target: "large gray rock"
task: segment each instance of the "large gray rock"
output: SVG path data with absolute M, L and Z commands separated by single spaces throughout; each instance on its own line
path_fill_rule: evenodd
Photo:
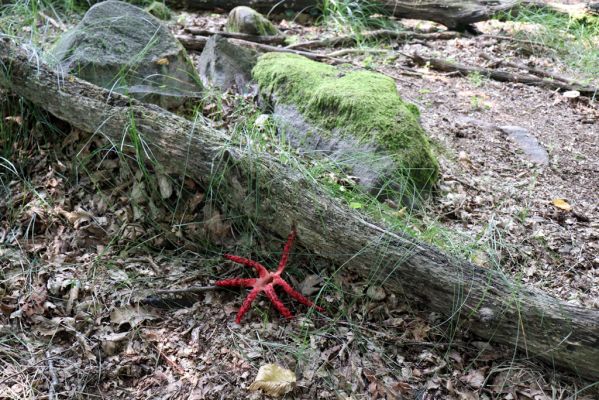
M 238 6 L 231 10 L 229 14 L 226 27 L 227 31 L 252 35 L 275 35 L 280 34 L 278 30 L 268 19 L 258 12 L 251 8 L 246 6 Z
M 246 93 L 250 88 L 249 82 L 252 80 L 251 71 L 257 61 L 258 55 L 256 51 L 233 44 L 223 37 L 218 35 L 214 35 L 207 42 L 198 62 L 198 70 L 203 83 L 208 86 L 213 86 L 225 91 L 233 88 L 240 93 Z
M 92 83 L 117 92 L 129 95 L 140 100 L 156 104 L 166 108 L 173 108 L 182 104 L 187 98 L 199 96 L 202 86 L 199 78 L 183 47 L 160 21 L 140 8 L 123 2 L 110 0 L 97 4 L 90 8 L 78 25 L 62 37 L 52 50 L 50 62 L 62 69 Z
M 397 168 L 396 164 L 389 152 L 372 142 L 365 142 L 341 133 L 339 129 L 329 131 L 321 128 L 306 119 L 298 107 L 280 102 L 273 98 L 274 105 L 272 117 L 279 129 L 291 146 L 298 149 L 301 154 L 313 157 L 319 157 L 326 156 L 344 169 L 355 179 L 357 184 L 365 191 L 380 197 L 385 197 L 384 193 L 393 190 L 400 190 L 400 186 L 392 180 Z

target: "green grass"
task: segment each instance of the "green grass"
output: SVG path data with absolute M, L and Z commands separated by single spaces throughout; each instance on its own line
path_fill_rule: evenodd
M 0 32 L 10 36 L 18 37 L 24 40 L 28 40 L 34 43 L 43 43 L 53 41 L 69 23 L 70 20 L 84 11 L 87 5 L 85 1 L 67 0 L 52 1 L 50 0 L 18 0 L 9 4 L 0 5 Z
M 547 9 L 529 8 L 521 11 L 515 16 L 503 15 L 500 18 L 510 21 L 536 25 L 539 29 L 535 31 L 522 30 L 517 33 L 518 37 L 528 40 L 535 44 L 541 45 L 540 50 L 534 51 L 548 51 L 570 67 L 583 73 L 590 79 L 596 79 L 599 75 L 599 16 L 589 15 L 575 16 L 551 11 Z
M 369 1 L 347 0 L 323 0 L 321 7 L 321 13 L 320 22 L 324 25 L 329 26 L 339 31 L 351 33 L 359 35 L 362 32 L 368 29 L 384 28 L 388 28 L 393 25 L 391 21 L 385 17 L 385 11 L 377 3 Z

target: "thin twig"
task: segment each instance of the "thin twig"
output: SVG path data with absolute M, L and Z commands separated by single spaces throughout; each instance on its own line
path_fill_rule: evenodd
M 282 35 L 259 35 L 261 36 L 230 32 L 220 31 L 215 31 L 202 29 L 195 27 L 185 27 L 184 30 L 194 35 L 205 36 L 209 36 L 218 35 L 229 38 L 240 39 L 253 42 L 267 44 L 284 44 L 286 37 Z
M 409 31 L 398 31 L 382 29 L 363 33 L 341 36 L 297 43 L 285 47 L 288 49 L 312 49 L 322 47 L 332 47 L 344 45 L 351 45 L 355 44 L 360 40 L 374 40 L 381 39 L 404 40 L 411 40 L 415 39 L 422 40 L 448 40 L 457 38 L 462 36 L 460 33 L 447 31 L 447 32 L 421 33 Z
M 336 51 L 327 54 L 328 57 L 340 57 L 349 54 L 357 54 L 368 53 L 381 54 L 385 54 L 391 52 L 388 50 L 380 49 L 358 48 L 350 48 L 348 49 L 343 49 Z
M 251 42 L 246 40 L 230 38 L 228 40 L 233 44 L 243 47 L 250 48 L 258 51 L 267 52 L 278 52 L 295 54 L 300 55 L 312 60 L 321 61 L 327 61 L 334 64 L 345 63 L 345 60 L 330 57 L 326 55 L 316 53 L 307 51 L 293 50 L 260 43 Z M 181 35 L 176 35 L 176 37 L 186 49 L 195 50 L 202 50 L 205 46 L 209 38 L 203 36 Z
M 586 96 L 595 96 L 599 92 L 599 88 L 595 87 L 587 86 L 577 83 L 569 83 L 546 78 L 541 78 L 531 75 L 520 74 L 503 71 L 460 64 L 446 60 L 421 56 L 416 53 L 412 55 L 408 55 L 417 65 L 427 65 L 436 70 L 444 72 L 457 73 L 463 76 L 467 76 L 473 73 L 477 73 L 488 78 L 502 82 L 510 82 L 545 88 L 552 90 L 565 90 L 570 91 L 575 90 Z
M 525 70 L 532 74 L 542 77 L 548 78 L 563 82 L 569 85 L 577 85 L 578 83 L 571 79 L 543 70 L 521 64 L 495 58 L 485 53 L 480 53 L 480 57 L 492 62 L 497 65 L 502 65 L 513 68 L 518 69 Z
M 53 364 L 53 360 L 51 356 L 49 351 L 46 351 L 45 355 L 46 355 L 48 367 L 48 371 L 50 378 L 48 396 L 49 399 L 52 400 L 56 399 L 56 389 L 59 385 L 59 381 Z
M 202 286 L 198 287 L 194 287 L 175 289 L 166 289 L 154 290 L 152 294 L 156 295 L 173 294 L 201 293 L 219 289 L 221 288 L 217 286 Z

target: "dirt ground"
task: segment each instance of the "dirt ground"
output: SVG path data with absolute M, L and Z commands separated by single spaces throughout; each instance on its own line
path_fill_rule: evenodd
M 12 161 L 16 174 L 2 176 L 0 208 L 0 398 L 213 399 L 260 399 L 268 396 L 248 390 L 260 366 L 274 362 L 296 373 L 298 386 L 284 398 L 311 399 L 595 399 L 599 394 L 578 378 L 533 361 L 509 348 L 484 343 L 466 333 L 450 336 L 440 326 L 439 316 L 416 309 L 381 289 L 348 275 L 296 248 L 290 259 L 290 282 L 314 299 L 327 276 L 334 276 L 336 290 L 323 291 L 318 303 L 329 310 L 343 310 L 319 314 L 286 300 L 298 318 L 288 322 L 280 319 L 267 300 L 260 300 L 239 326 L 233 320 L 244 296 L 241 291 L 208 290 L 199 294 L 150 299 L 151 289 L 211 285 L 216 280 L 242 271 L 221 259 L 222 250 L 259 259 L 274 267 L 285 239 L 273 242 L 235 234 L 196 181 L 144 180 L 134 160 L 120 158 L 101 137 L 92 138 L 53 120 L 66 134 L 52 133 L 42 124 L 32 125 L 32 136 L 15 144 Z M 437 222 L 497 251 L 478 255 L 473 261 L 487 268 L 501 267 L 505 274 L 578 305 L 599 309 L 599 107 L 586 97 L 569 98 L 546 89 L 437 72 L 412 65 L 393 50 L 449 58 L 466 64 L 485 65 L 481 52 L 576 77 L 576 73 L 547 56 L 523 54 L 515 42 L 482 36 L 416 43 L 391 43 L 388 54 L 353 54 L 350 61 L 395 77 L 400 95 L 420 107 L 423 125 L 431 137 L 441 161 L 442 176 L 439 193 L 429 207 Z M 505 130 L 505 125 L 524 128 L 548 154 L 548 165 L 534 164 Z M 333 34 L 325 29 L 283 20 L 279 27 L 304 39 Z M 186 15 L 185 24 L 220 30 L 225 16 L 209 14 L 202 16 Z M 151 188 L 152 184 L 183 189 L 177 207 L 164 203 Z M 482 33 L 503 34 L 513 28 L 507 23 L 493 21 L 476 24 Z M 429 29 L 435 25 L 406 21 L 407 26 Z M 217 238 L 222 246 L 201 245 Z M 245 253 L 252 242 L 252 254 Z

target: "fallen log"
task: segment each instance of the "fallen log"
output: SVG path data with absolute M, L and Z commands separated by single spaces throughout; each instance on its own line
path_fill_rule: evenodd
M 506 12 L 520 7 L 523 1 L 519 0 L 498 0 L 494 1 L 482 0 L 377 0 L 372 3 L 380 6 L 383 11 L 400 18 L 407 18 L 428 20 L 440 23 L 451 29 L 462 29 L 472 23 L 486 20 L 500 12 Z M 281 12 L 286 10 L 301 11 L 318 8 L 321 3 L 317 0 L 256 0 L 252 1 L 230 0 L 166 0 L 167 4 L 172 7 L 196 10 L 207 10 L 220 9 L 229 10 L 239 5 L 249 6 L 261 12 Z
M 459 64 L 448 60 L 422 56 L 418 54 L 411 55 L 402 53 L 412 60 L 415 63 L 422 66 L 428 66 L 433 69 L 444 72 L 456 72 L 460 75 L 465 76 L 475 73 L 488 78 L 502 82 L 508 82 L 517 83 L 544 88 L 552 90 L 578 91 L 582 95 L 594 98 L 599 94 L 599 87 L 587 86 L 575 82 L 571 80 L 564 80 L 565 78 L 556 79 L 556 75 L 549 78 L 541 78 L 527 74 L 514 73 L 505 71 Z M 505 65 L 510 65 L 510 63 L 502 63 Z
M 299 242 L 310 251 L 325 257 L 366 279 L 377 280 L 403 299 L 417 299 L 431 311 L 441 314 L 454 329 L 469 329 L 479 337 L 516 347 L 527 357 L 537 357 L 556 367 L 567 368 L 582 377 L 599 380 L 599 311 L 571 305 L 541 292 L 511 281 L 499 271 L 482 268 L 444 254 L 437 249 L 368 219 L 331 196 L 315 182 L 299 172 L 296 163 L 286 163 L 267 153 L 261 153 L 259 158 L 244 146 L 236 146 L 226 133 L 197 122 L 193 123 L 153 105 L 147 105 L 72 77 L 59 75 L 41 62 L 35 52 L 15 45 L 9 39 L 0 39 L 0 86 L 12 91 L 83 131 L 102 135 L 119 144 L 126 141 L 133 120 L 148 153 L 153 155 L 157 162 L 205 182 L 212 177 L 218 177 L 212 188 L 219 191 L 227 216 L 247 219 L 284 238 L 292 225 L 296 224 Z

